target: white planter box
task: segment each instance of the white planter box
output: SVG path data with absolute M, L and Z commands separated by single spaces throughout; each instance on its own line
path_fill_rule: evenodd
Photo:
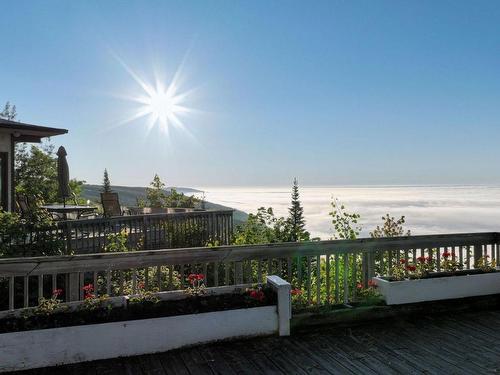
M 425 279 L 420 279 L 397 281 L 388 281 L 378 277 L 372 278 L 377 284 L 379 292 L 384 296 L 385 300 L 388 305 L 394 305 L 430 301 L 461 298 L 496 294 L 500 294 L 500 272 L 482 274 L 440 277 Z
M 269 276 L 268 281 L 278 292 L 278 305 L 166 317 L 47 329 L 0 334 L 0 372 L 20 370 L 112 358 L 145 354 L 165 351 L 186 346 L 233 338 L 275 334 L 289 335 L 290 305 L 290 284 L 275 276 Z M 179 299 L 179 292 L 161 295 L 161 299 Z

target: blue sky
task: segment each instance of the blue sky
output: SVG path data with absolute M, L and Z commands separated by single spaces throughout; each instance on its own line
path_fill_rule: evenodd
M 57 146 L 63 144 L 67 147 L 72 177 L 100 183 L 103 169 L 107 167 L 113 184 L 146 185 L 157 172 L 169 185 L 188 186 L 261 185 L 288 185 L 296 175 L 304 185 L 349 184 L 451 184 L 500 183 L 500 3 L 495 1 L 305 1 L 48 1 L 0 1 L 8 11 L 1 21 L 2 53 L 0 60 L 0 104 L 8 100 L 17 105 L 20 120 L 44 125 L 69 128 L 69 135 L 52 139 Z M 116 55 L 148 82 L 153 80 L 153 71 L 162 72 L 167 84 L 183 61 L 181 90 L 197 89 L 184 104 L 198 111 L 181 119 L 192 136 L 178 129 L 171 129 L 168 139 L 157 127 L 147 134 L 144 117 L 119 127 L 115 126 L 138 107 L 116 96 L 140 94 L 142 90 L 118 61 Z

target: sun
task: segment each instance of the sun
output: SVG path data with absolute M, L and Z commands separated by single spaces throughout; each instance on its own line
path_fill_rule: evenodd
M 168 135 L 171 128 L 176 128 L 190 134 L 183 121 L 187 115 L 195 111 L 187 105 L 188 99 L 195 90 L 180 90 L 180 84 L 181 80 L 182 64 L 180 65 L 172 79 L 168 84 L 155 73 L 155 83 L 153 84 L 142 78 L 118 57 L 115 56 L 120 63 L 134 80 L 138 85 L 141 91 L 135 95 L 121 97 L 136 104 L 133 114 L 126 118 L 121 124 L 127 123 L 139 119 L 144 118 L 148 134 L 153 127 L 157 126 L 163 132 Z

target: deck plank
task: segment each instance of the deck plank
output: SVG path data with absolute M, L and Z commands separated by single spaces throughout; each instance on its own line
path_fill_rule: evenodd
M 389 324 L 385 321 L 348 328 L 331 326 L 316 328 L 284 338 L 274 336 L 229 342 L 223 342 L 141 356 L 97 361 L 57 367 L 18 372 L 14 375 L 79 375 L 84 374 L 97 375 L 140 374 L 163 375 L 203 375 L 222 374 L 226 375 L 265 374 L 280 375 L 287 374 L 335 374 L 488 374 L 500 372 L 500 311 L 486 311 L 484 312 L 448 314 L 403 319 L 391 319 Z

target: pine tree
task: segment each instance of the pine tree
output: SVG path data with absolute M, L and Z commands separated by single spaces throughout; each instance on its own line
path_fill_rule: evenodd
M 111 192 L 111 187 L 109 178 L 108 173 L 106 168 L 104 171 L 104 175 L 103 180 L 102 189 L 104 193 L 108 193 Z
M 288 240 L 294 242 L 301 241 L 305 241 L 309 240 L 310 236 L 309 232 L 305 231 L 305 220 L 303 216 L 303 208 L 300 202 L 299 197 L 300 199 L 299 193 L 298 180 L 295 178 L 293 182 L 292 193 L 291 207 L 289 209 L 288 226 L 288 230 L 289 236 Z

